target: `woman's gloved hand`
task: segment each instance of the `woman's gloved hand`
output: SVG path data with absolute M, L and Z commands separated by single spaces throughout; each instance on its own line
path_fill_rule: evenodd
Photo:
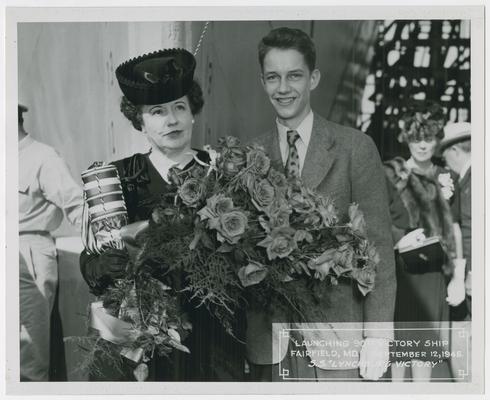
M 410 232 L 404 236 L 398 241 L 394 247 L 396 249 L 401 249 L 405 247 L 412 246 L 426 239 L 423 228 L 419 228 Z
M 471 297 L 472 295 L 472 285 L 471 278 L 472 280 L 472 275 L 471 271 L 468 271 L 465 282 L 465 285 L 466 295 Z
M 449 305 L 455 307 L 463 302 L 465 298 L 465 272 L 466 260 L 461 258 L 454 258 L 453 261 L 454 267 L 453 276 L 447 287 L 447 296 L 446 300 Z
M 80 264 L 82 275 L 89 286 L 93 294 L 98 295 L 102 293 L 114 280 L 125 276 L 129 258 L 128 252 L 126 250 L 112 249 L 108 249 L 99 255 L 90 255 L 84 252 L 80 258 Z

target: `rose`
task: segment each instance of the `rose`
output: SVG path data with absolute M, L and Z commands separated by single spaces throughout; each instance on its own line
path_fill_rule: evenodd
M 297 248 L 297 244 L 294 238 L 295 230 L 289 227 L 282 227 L 273 229 L 266 238 L 257 244 L 258 246 L 265 247 L 266 249 L 269 260 L 272 260 L 276 258 L 285 258 L 290 254 Z
M 211 229 L 217 230 L 217 237 L 220 242 L 227 242 L 231 244 L 236 244 L 247 227 L 248 221 L 247 216 L 241 211 L 233 209 L 234 205 L 232 199 L 221 194 L 217 194 L 208 199 L 207 200 L 207 206 L 199 210 L 197 214 L 204 220 L 208 219 L 208 227 Z
M 218 215 L 221 215 L 228 212 L 232 210 L 234 206 L 233 203 L 232 199 L 227 197 L 219 197 L 216 201 L 214 209 Z
M 189 170 L 189 175 L 190 173 L 191 177 L 199 180 L 205 177 L 206 175 L 204 168 L 201 166 L 196 164 L 194 167 Z
M 264 179 L 254 182 L 253 188 L 251 192 L 251 200 L 254 205 L 258 210 L 262 210 L 264 208 L 268 206 L 273 202 L 275 193 L 274 187 L 271 184 L 267 179 Z
M 238 138 L 232 136 L 228 136 L 226 137 L 222 137 L 218 139 L 218 143 L 219 147 L 228 147 L 226 148 L 236 147 L 240 146 L 240 142 Z
M 220 167 L 222 171 L 224 176 L 229 178 L 234 176 L 245 166 L 246 162 L 246 153 L 244 148 L 240 147 L 240 141 L 234 137 L 229 136 L 224 138 L 220 138 L 218 141 L 221 154 L 220 161 Z
M 188 179 L 179 187 L 178 192 L 179 197 L 181 198 L 184 204 L 190 207 L 195 207 L 202 197 L 204 192 L 203 186 L 201 184 L 198 179 L 193 178 Z
M 218 223 L 212 227 L 210 223 L 210 227 L 217 230 L 217 237 L 220 242 L 227 242 L 231 244 L 236 244 L 241 237 L 245 231 L 248 224 L 248 219 L 246 215 L 242 212 L 238 210 L 234 210 L 223 214 L 219 216 L 218 221 L 212 221 Z
M 264 279 L 268 272 L 266 268 L 262 264 L 255 262 L 250 262 L 247 266 L 241 267 L 238 272 L 238 276 L 243 286 L 245 287 L 260 283 Z
M 263 215 L 259 216 L 258 220 L 263 229 L 268 233 L 275 228 L 284 227 L 289 227 L 289 215 L 291 214 L 291 210 L 284 205 L 278 207 L 275 203 L 269 207 L 265 210 L 267 217 Z
M 283 206 L 280 207 L 270 212 L 270 224 L 271 228 L 288 227 L 289 225 L 289 215 L 291 214 L 291 210 Z
M 206 206 L 202 209 L 198 211 L 198 215 L 200 215 L 202 221 L 203 220 L 211 218 L 215 218 L 227 212 L 231 211 L 234 207 L 232 199 L 221 194 L 217 194 L 207 199 Z
M 244 163 L 238 161 L 238 159 L 227 159 L 223 161 L 222 168 L 225 177 L 232 177 L 236 175 L 241 169 L 241 167 Z
M 360 291 L 364 296 L 374 289 L 375 285 L 375 273 L 374 269 L 370 268 L 364 268 L 362 269 L 353 269 L 352 274 L 353 279 L 357 280 L 358 287 Z
M 292 192 L 289 197 L 289 202 L 295 211 L 302 214 L 309 213 L 315 210 L 315 205 L 310 197 L 300 192 Z
M 285 190 L 287 187 L 287 180 L 284 174 L 283 174 L 279 172 L 274 169 L 270 169 L 269 171 L 268 178 L 269 180 L 273 185 L 276 189 Z
M 270 168 L 270 160 L 264 152 L 263 150 L 257 149 L 251 149 L 247 154 L 247 168 L 249 168 L 249 171 L 253 173 L 258 175 L 265 176 Z
M 222 170 L 225 177 L 233 177 L 245 166 L 246 162 L 246 156 L 244 152 L 236 151 L 228 151 L 223 155 L 221 165 Z

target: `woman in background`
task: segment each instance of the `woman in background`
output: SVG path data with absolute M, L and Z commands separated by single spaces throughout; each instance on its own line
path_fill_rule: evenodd
M 413 104 L 401 120 L 401 140 L 408 145 L 411 157 L 407 160 L 397 157 L 385 163 L 385 168 L 390 191 L 399 196 L 408 215 L 408 220 L 394 227 L 394 232 L 411 232 L 401 238 L 395 248 L 415 243 L 428 237 L 438 236 L 447 256 L 443 265 L 432 265 L 429 271 L 420 271 L 421 265 L 406 265 L 399 256 L 397 262 L 397 293 L 395 311 L 395 340 L 412 340 L 412 347 L 398 346 L 396 341 L 393 351 L 406 352 L 412 351 L 413 357 L 398 354 L 397 358 L 392 358 L 392 380 L 404 379 L 405 373 L 405 365 L 411 365 L 412 377 L 414 381 L 430 381 L 433 366 L 430 361 L 440 361 L 448 356 L 443 352 L 448 350 L 449 305 L 454 306 L 460 303 L 464 298 L 464 267 L 459 228 L 453 221 L 449 201 L 453 195 L 454 187 L 450 173 L 432 162 L 432 158 L 443 135 L 444 111 L 438 103 L 422 102 Z M 434 341 L 437 345 L 426 346 L 426 340 Z M 408 364 L 395 363 L 396 361 L 410 362 Z M 400 239 L 401 233 L 395 239 Z
M 127 208 L 129 223 L 148 220 L 162 196 L 172 190 L 172 185 L 168 177 L 169 170 L 174 167 L 184 170 L 191 167 L 196 162 L 195 157 L 205 163 L 209 162 L 208 152 L 192 150 L 191 144 L 194 116 L 200 112 L 204 103 L 201 88 L 194 80 L 195 59 L 190 53 L 182 49 L 167 49 L 132 59 L 120 65 L 115 72 L 122 92 L 121 111 L 134 127 L 145 135 L 151 147 L 150 153 L 135 155 L 111 163 L 117 167 Z M 149 380 L 170 381 L 243 380 L 244 358 L 244 346 L 225 333 L 219 322 L 203 308 L 197 309 L 182 295 L 180 300 L 193 326 L 192 331 L 183 344 L 190 349 L 190 354 L 174 350 L 168 358 L 155 357 L 150 364 Z M 124 276 L 129 257 L 127 250 L 109 249 L 99 255 L 82 252 L 80 259 L 81 272 L 92 292 L 98 296 L 116 279 Z M 132 373 L 134 366 L 124 364 L 123 372 L 106 365 L 90 377 L 94 380 L 114 381 L 136 380 Z M 165 277 L 175 290 L 180 290 L 184 285 L 184 277 L 177 271 L 173 271 Z

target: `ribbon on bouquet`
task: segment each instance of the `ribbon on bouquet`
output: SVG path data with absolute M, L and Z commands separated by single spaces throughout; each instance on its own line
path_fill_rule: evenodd
M 99 331 L 100 337 L 112 343 L 119 345 L 131 342 L 140 334 L 140 331 L 134 328 L 133 325 L 109 314 L 107 310 L 103 306 L 102 301 L 92 302 L 90 308 L 90 327 L 91 327 Z M 137 363 L 139 363 L 143 355 L 143 349 L 141 348 L 133 349 L 129 347 L 124 347 L 119 354 Z

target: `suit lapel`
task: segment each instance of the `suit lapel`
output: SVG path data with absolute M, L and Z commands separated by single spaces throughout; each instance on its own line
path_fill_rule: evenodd
M 333 151 L 334 141 L 333 137 L 326 124 L 321 117 L 314 113 L 314 119 L 311 137 L 306 156 L 302 173 L 302 179 L 307 186 L 313 189 L 317 187 L 325 177 L 332 166 L 335 158 L 335 152 Z
M 283 171 L 283 164 L 282 159 L 279 142 L 277 126 L 276 126 L 266 134 L 266 135 L 262 137 L 260 143 L 264 148 L 272 162 L 272 166 L 279 171 Z

